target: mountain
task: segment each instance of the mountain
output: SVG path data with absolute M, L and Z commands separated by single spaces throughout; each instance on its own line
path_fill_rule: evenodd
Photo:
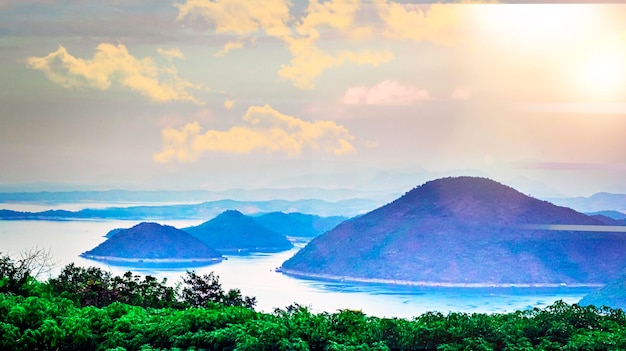
M 607 225 L 618 226 L 626 226 L 626 214 L 621 212 L 617 211 L 606 210 L 608 211 L 600 211 L 586 214 L 590 216 L 599 220 Z
M 364 198 L 377 199 L 381 197 L 388 198 L 388 193 L 379 191 L 361 191 L 353 189 L 343 188 L 328 189 L 315 187 L 291 187 L 215 190 L 124 190 L 120 189 L 100 190 L 48 191 L 32 191 L 8 192 L 0 186 L 0 203 L 44 203 L 51 204 L 78 203 L 82 202 L 93 203 L 194 203 L 224 199 L 237 199 L 241 201 L 261 201 L 278 198 L 288 200 L 297 200 L 313 198 L 329 201 L 338 201 L 355 198 Z M 40 187 L 46 188 L 44 184 Z
M 81 256 L 90 259 L 119 263 L 151 263 L 161 265 L 166 265 L 170 264 L 180 266 L 205 265 L 222 259 L 222 254 L 210 248 L 198 239 L 183 231 L 170 226 L 162 225 L 155 223 L 143 222 L 129 229 L 119 229 L 116 234 L 93 249 L 83 253 Z
M 83 209 L 78 211 L 52 210 L 37 212 L 29 212 L 15 211 L 4 209 L 0 210 L 0 220 L 56 220 L 79 219 L 124 219 L 143 220 L 212 218 L 226 210 L 231 209 L 252 213 L 266 213 L 280 211 L 310 213 L 323 216 L 340 215 L 349 217 L 366 212 L 380 205 L 379 201 L 364 199 L 351 199 L 334 202 L 312 199 L 292 201 L 282 200 L 256 201 L 239 201 L 226 199 L 226 200 L 211 201 L 198 204 L 188 204 L 148 206 L 114 207 L 94 209 Z
M 277 233 L 261 225 L 251 218 L 235 210 L 227 210 L 214 218 L 197 226 L 183 228 L 184 231 L 192 235 L 211 247 L 223 253 L 252 252 L 275 252 L 287 250 L 293 247 L 292 243 L 287 239 L 285 235 Z
M 596 212 L 609 210 L 622 212 L 626 211 L 626 194 L 618 194 L 602 192 L 588 197 L 558 198 L 550 198 L 548 200 L 558 205 L 570 207 L 582 212 Z
M 287 236 L 313 238 L 331 229 L 348 218 L 340 216 L 323 217 L 315 215 L 295 213 L 272 212 L 253 218 L 256 222 L 276 232 Z
M 618 278 L 610 282 L 603 287 L 587 295 L 580 300 L 579 305 L 593 305 L 597 307 L 604 306 L 608 306 L 614 308 L 626 309 L 626 275 L 623 275 Z
M 330 231 L 314 239 L 280 267 L 284 273 L 309 277 L 417 284 L 478 284 L 483 285 L 534 284 L 577 284 L 592 285 L 605 283 L 620 274 L 626 266 L 626 234 L 598 231 L 601 222 L 584 214 L 524 195 L 512 188 L 486 178 L 468 177 L 455 177 L 434 180 L 417 187 L 396 200 L 359 217 L 343 222 Z
M 607 210 L 605 211 L 600 211 L 589 213 L 585 213 L 588 215 L 600 215 L 608 217 L 617 220 L 626 220 L 626 213 L 611 210 Z
M 116 228 L 107 232 L 105 235 L 106 238 L 110 238 L 115 235 L 124 230 L 126 229 L 124 228 Z
M 598 220 L 604 224 L 606 225 L 613 226 L 626 226 L 626 219 L 616 219 L 613 217 L 601 214 L 588 214 L 589 216 Z

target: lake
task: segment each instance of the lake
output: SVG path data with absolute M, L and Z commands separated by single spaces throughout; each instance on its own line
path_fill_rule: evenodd
M 333 312 L 345 308 L 359 310 L 373 316 L 410 318 L 428 311 L 449 311 L 494 313 L 511 311 L 534 307 L 544 307 L 560 299 L 568 303 L 574 303 L 594 289 L 565 287 L 553 288 L 468 288 L 412 287 L 320 281 L 298 279 L 275 272 L 275 268 L 296 253 L 298 248 L 279 253 L 238 256 L 228 256 L 227 260 L 208 266 L 193 269 L 200 273 L 216 272 L 224 289 L 238 288 L 245 294 L 257 297 L 257 310 L 270 312 L 277 308 L 283 308 L 293 303 L 308 306 L 315 312 Z M 114 266 L 82 258 L 78 255 L 96 246 L 105 240 L 104 235 L 110 230 L 116 228 L 129 228 L 139 221 L 104 220 L 100 221 L 86 220 L 82 221 L 0 221 L 0 252 L 14 254 L 36 247 L 50 250 L 57 264 L 53 273 L 55 275 L 67 264 L 73 262 L 80 266 L 97 266 L 119 275 L 129 270 L 142 274 L 147 274 L 166 279 L 173 284 L 185 273 L 185 269 L 149 270 Z M 181 227 L 200 224 L 203 220 L 165 220 L 158 223 Z

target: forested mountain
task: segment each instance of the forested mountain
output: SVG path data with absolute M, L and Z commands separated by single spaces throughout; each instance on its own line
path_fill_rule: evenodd
M 213 219 L 196 226 L 181 229 L 194 236 L 213 248 L 223 253 L 254 252 L 273 252 L 287 250 L 293 247 L 292 243 L 288 240 L 284 234 L 280 234 L 265 227 L 258 223 L 253 219 L 235 210 L 229 210 L 222 213 Z
M 347 221 L 315 239 L 282 266 L 284 273 L 335 279 L 355 279 L 442 284 L 602 284 L 616 277 L 626 266 L 626 235 L 619 233 L 588 231 L 602 225 L 601 221 L 578 212 L 527 196 L 509 187 L 485 178 L 467 177 L 455 177 L 430 181 L 412 190 L 396 200 L 364 215 Z
M 121 229 L 113 236 L 93 249 L 80 255 L 86 258 L 121 263 L 125 262 L 144 263 L 152 262 L 156 263 L 179 262 L 197 263 L 217 261 L 223 259 L 220 253 L 210 248 L 200 240 L 185 232 L 170 226 L 162 225 L 155 223 L 143 222 L 129 229 Z
M 253 218 L 256 222 L 274 231 L 287 236 L 302 237 L 313 238 L 331 229 L 348 218 L 340 216 L 323 217 L 314 215 L 299 213 L 294 213 L 272 212 Z

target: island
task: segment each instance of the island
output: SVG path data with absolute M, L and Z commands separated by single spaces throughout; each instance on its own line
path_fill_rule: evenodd
M 106 262 L 115 265 L 139 267 L 160 267 L 164 268 L 183 267 L 194 267 L 207 265 L 219 262 L 225 258 L 219 252 L 209 247 L 204 243 L 191 235 L 174 227 L 150 222 L 143 222 L 127 229 L 116 229 L 116 233 L 98 246 L 81 254 L 80 256 L 89 259 Z
M 606 226 L 599 220 L 573 210 L 525 195 L 514 189 L 487 178 L 475 177 L 450 177 L 431 181 L 415 188 L 399 198 L 362 216 L 345 221 L 326 233 L 314 239 L 279 268 L 282 273 L 306 278 L 417 285 L 450 286 L 600 286 L 613 279 L 626 268 L 626 234 Z
M 256 222 L 253 218 L 247 216 L 236 210 L 227 210 L 214 218 L 197 226 L 183 228 L 182 230 L 190 234 L 200 240 L 207 245 L 223 254 L 244 254 L 256 252 L 278 252 L 291 249 L 293 245 L 284 234 L 277 233 Z

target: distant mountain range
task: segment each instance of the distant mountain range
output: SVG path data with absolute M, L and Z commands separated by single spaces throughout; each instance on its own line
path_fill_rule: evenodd
M 161 190 L 157 191 L 139 190 L 123 190 L 119 189 L 95 191 L 46 191 L 24 192 L 0 192 L 0 203 L 27 203 L 54 204 L 90 202 L 105 203 L 196 203 L 229 199 L 236 199 L 240 201 L 265 201 L 269 199 L 280 199 L 293 201 L 305 199 L 320 199 L 333 202 L 357 198 L 366 198 L 376 200 L 390 199 L 394 197 L 393 193 L 378 191 L 361 191 L 350 189 L 329 189 L 309 187 L 294 187 L 288 188 L 231 189 L 218 191 L 202 190 Z
M 569 207 L 581 212 L 589 213 L 610 210 L 620 212 L 623 214 L 626 212 L 626 194 L 616 194 L 601 192 L 603 193 L 597 193 L 589 197 L 558 198 L 551 198 L 547 200 L 557 205 Z
M 626 216 L 624 213 L 616 211 L 598 211 L 600 212 L 588 213 L 586 214 L 600 221 L 605 225 L 618 226 L 626 226 Z
M 141 220 L 213 218 L 222 212 L 231 209 L 235 209 L 245 213 L 295 212 L 314 214 L 322 216 L 341 216 L 350 217 L 364 213 L 380 205 L 378 201 L 363 199 L 353 199 L 334 202 L 313 199 L 291 201 L 283 200 L 255 201 L 218 200 L 197 204 L 146 206 L 114 207 L 99 209 L 85 209 L 77 211 L 55 210 L 50 210 L 39 212 L 28 212 L 8 210 L 0 210 L 0 220 L 56 220 L 79 219 L 120 219 Z
M 626 233 L 601 231 L 607 228 L 602 221 L 571 209 L 527 196 L 509 187 L 486 178 L 466 177 L 436 179 L 417 187 L 391 203 L 344 222 L 315 239 L 282 265 L 281 270 L 288 274 L 315 278 L 414 284 L 469 285 L 502 285 L 519 284 L 542 285 L 578 284 L 585 285 L 603 284 L 618 276 L 626 267 Z
M 207 245 L 223 253 L 269 252 L 276 252 L 291 249 L 293 245 L 284 234 L 280 234 L 259 224 L 253 219 L 235 210 L 229 210 L 222 213 L 216 217 L 200 225 L 181 229 L 197 238 Z
M 233 189 L 220 191 L 198 190 L 142 191 L 120 190 L 88 191 L 49 191 L 27 192 L 0 192 L 0 203 L 46 204 L 53 205 L 68 203 L 102 203 L 121 204 L 112 208 L 108 214 L 100 210 L 87 210 L 74 212 L 59 210 L 34 213 L 12 214 L 5 211 L 4 216 L 0 211 L 0 219 L 6 219 L 17 216 L 21 219 L 35 219 L 40 216 L 49 219 L 65 217 L 74 218 L 88 218 L 93 215 L 102 218 L 113 218 L 119 215 L 139 219 L 145 207 L 150 207 L 155 211 L 147 210 L 146 215 L 154 216 L 156 211 L 156 217 L 146 217 L 146 219 L 172 219 L 168 217 L 158 217 L 158 209 L 167 206 L 215 206 L 220 208 L 214 215 L 229 208 L 235 208 L 247 213 L 243 206 L 256 206 L 263 207 L 265 212 L 277 211 L 288 212 L 296 211 L 327 216 L 333 215 L 352 216 L 366 212 L 398 197 L 399 193 L 387 192 L 380 190 L 367 191 L 348 189 L 333 189 L 296 187 L 289 188 Z M 604 211 L 611 211 L 626 217 L 626 194 L 615 194 L 602 192 L 588 197 L 552 197 L 543 199 L 560 206 L 569 207 L 584 213 L 592 213 Z M 130 208 L 132 213 L 121 213 L 115 209 Z M 185 209 L 175 207 L 174 210 L 179 210 L 186 216 Z M 294 204 L 293 208 L 289 208 L 287 204 Z M 230 202 L 230 206 L 221 204 Z
M 190 266 L 205 265 L 223 260 L 221 253 L 209 247 L 200 240 L 185 232 L 170 226 L 162 225 L 155 223 L 144 222 L 127 229 L 119 229 L 115 235 L 91 250 L 84 252 L 81 256 L 90 259 L 98 260 L 120 265 L 147 266 Z

